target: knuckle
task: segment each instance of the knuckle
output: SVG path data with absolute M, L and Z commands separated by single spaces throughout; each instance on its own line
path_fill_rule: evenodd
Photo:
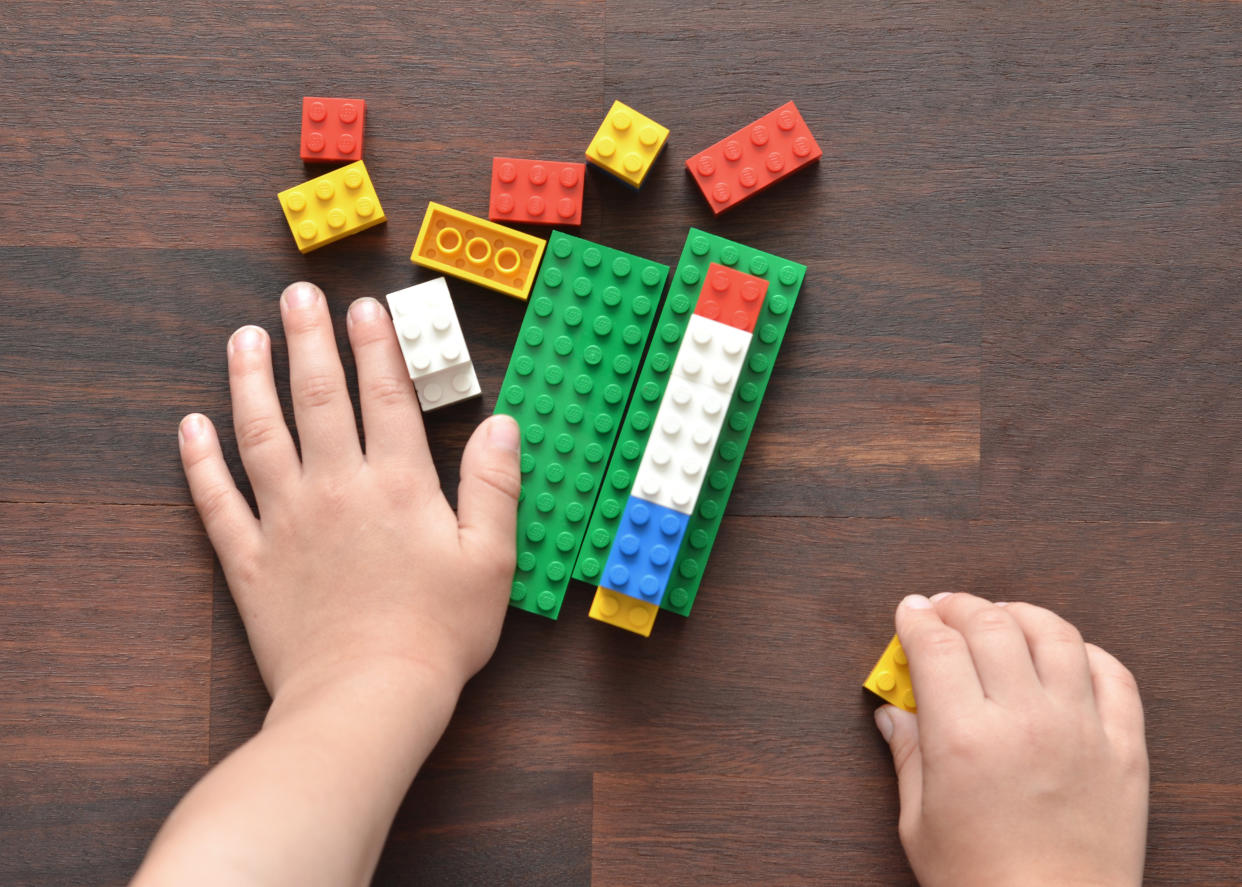
M 511 499 L 516 503 L 520 494 L 520 479 L 515 473 L 496 466 L 483 466 L 474 477 L 477 481 L 499 492 L 503 495 Z
M 916 642 L 921 654 L 928 658 L 940 658 L 958 655 L 961 651 L 963 642 L 961 636 L 955 631 L 946 627 L 927 627 L 917 632 Z
M 305 376 L 297 382 L 297 397 L 305 405 L 312 408 L 321 407 L 330 403 L 342 393 L 342 381 L 333 374 L 325 373 L 316 373 Z
M 272 416 L 257 416 L 241 421 L 236 428 L 236 434 L 239 447 L 246 449 L 258 449 L 276 440 L 280 427 Z
M 383 374 L 368 380 L 366 387 L 366 396 L 374 402 L 383 407 L 393 407 L 407 405 L 412 397 L 412 386 L 408 378 L 401 378 L 387 374 Z
M 970 616 L 967 621 L 967 625 L 972 631 L 987 632 L 1008 631 L 1013 625 L 1013 619 L 1001 609 L 996 607 L 987 607 L 979 610 Z
M 1059 645 L 1079 647 L 1083 645 L 1083 639 L 1081 634 L 1075 626 L 1063 620 L 1059 621 L 1049 626 L 1046 632 L 1046 636 L 1050 642 Z
M 200 491 L 196 498 L 196 506 L 205 524 L 218 521 L 228 509 L 233 493 L 232 489 L 222 484 L 217 484 Z

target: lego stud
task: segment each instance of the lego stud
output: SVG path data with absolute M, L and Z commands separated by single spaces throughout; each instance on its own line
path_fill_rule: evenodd
M 604 137 L 599 139 L 596 145 L 596 151 L 601 157 L 610 158 L 615 155 L 617 146 L 615 140 L 610 137 Z
M 730 139 L 724 146 L 723 151 L 725 158 L 731 162 L 735 162 L 742 158 L 742 147 L 736 140 Z
M 513 196 L 508 193 L 503 193 L 497 196 L 495 203 L 497 212 L 507 215 L 512 213 L 515 207 L 515 201 Z
M 527 202 L 527 210 L 529 215 L 534 216 L 539 216 L 543 214 L 545 209 L 545 202 L 542 196 L 538 195 L 531 195 Z
M 798 137 L 794 142 L 792 148 L 794 155 L 800 159 L 808 157 L 812 152 L 812 148 L 810 140 L 804 137 Z
M 327 115 L 326 107 L 323 102 L 317 101 L 311 103 L 308 109 L 308 115 L 311 120 L 315 122 L 321 122 L 325 120 Z
M 738 173 L 738 181 L 744 188 L 753 188 L 758 182 L 758 175 L 754 168 L 750 167 L 745 167 Z
M 339 230 L 345 226 L 347 219 L 345 212 L 338 207 L 334 207 L 327 213 L 327 223 L 329 227 L 335 230 Z
M 321 152 L 324 148 L 326 143 L 325 139 L 322 133 L 315 131 L 308 135 L 307 140 L 307 148 L 311 151 L 317 153 Z
M 351 124 L 357 120 L 358 114 L 357 108 L 352 102 L 347 102 L 341 105 L 339 112 L 339 118 L 342 123 Z
M 421 334 L 421 330 L 420 326 L 415 320 L 406 318 L 401 321 L 399 326 L 399 330 L 402 337 L 412 342 L 417 341 Z
M 731 198 L 731 191 L 728 185 L 722 181 L 715 183 L 712 189 L 712 199 L 718 203 L 725 204 L 729 203 Z
M 708 155 L 704 154 L 699 157 L 697 162 L 697 166 L 699 174 L 705 176 L 712 176 L 715 172 L 715 164 L 712 158 Z
M 546 168 L 541 164 L 533 164 L 528 172 L 528 177 L 530 182 L 535 185 L 542 185 L 546 183 L 548 177 Z
M 367 197 L 362 197 L 357 200 L 354 205 L 355 213 L 361 217 L 367 218 L 374 214 L 375 205 L 373 201 Z
M 326 202 L 332 200 L 335 194 L 335 189 L 331 181 L 324 179 L 320 179 L 315 186 L 315 195 L 318 200 Z
M 778 173 L 785 168 L 785 161 L 783 155 L 779 152 L 773 151 L 768 154 L 765 165 L 770 172 Z
M 627 111 L 621 110 L 613 114 L 610 120 L 612 126 L 617 130 L 623 132 L 629 129 L 632 124 L 632 119 L 630 115 Z
M 619 613 L 620 607 L 617 595 L 611 594 L 599 594 L 598 601 L 601 613 L 608 618 L 613 618 Z
M 760 147 L 767 144 L 770 137 L 767 128 L 762 124 L 757 124 L 751 128 L 749 135 L 751 143 L 756 146 Z
M 883 692 L 890 692 L 895 689 L 897 682 L 895 677 L 891 672 L 883 671 L 876 675 L 876 684 Z
M 348 154 L 354 152 L 356 141 L 352 133 L 342 133 L 338 140 L 338 151 L 344 154 Z
M 557 205 L 557 214 L 563 219 L 571 219 L 576 215 L 577 209 L 573 200 L 567 197 L 560 199 Z
M 777 121 L 778 128 L 786 132 L 793 130 L 796 124 L 795 114 L 789 108 L 781 110 L 778 116 Z
M 652 613 L 642 607 L 635 606 L 630 608 L 627 616 L 630 623 L 637 631 L 642 632 L 652 621 Z
M 643 164 L 642 158 L 635 152 L 629 152 L 623 159 L 622 164 L 624 169 L 631 174 L 635 174 L 642 168 Z
M 562 187 L 567 189 L 573 188 L 577 185 L 579 180 L 578 169 L 572 166 L 564 166 L 559 173 L 559 180 Z
M 347 170 L 343 179 L 346 187 L 352 190 L 360 188 L 363 183 L 363 178 L 361 170 L 355 167 Z
M 659 141 L 659 134 L 655 127 L 650 126 L 646 126 L 639 132 L 639 141 L 644 147 L 650 149 Z
M 501 182 L 508 184 L 516 180 L 517 174 L 515 165 L 511 162 L 506 161 L 499 166 L 498 171 L 498 177 Z
M 299 191 L 293 191 L 286 199 L 287 205 L 290 211 L 295 212 L 302 212 L 306 207 L 306 200 L 304 195 Z
M 298 234 L 301 239 L 306 240 L 314 240 L 317 236 L 317 227 L 314 221 L 306 219 L 299 223 L 298 228 Z

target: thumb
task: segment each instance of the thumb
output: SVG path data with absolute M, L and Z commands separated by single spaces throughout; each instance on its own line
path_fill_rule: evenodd
M 914 824 L 911 820 L 920 814 L 922 797 L 922 765 L 917 716 L 913 713 L 903 710 L 891 705 L 885 705 L 878 708 L 875 713 L 876 725 L 890 747 L 897 776 L 902 819 L 903 823 Z
M 472 435 L 463 452 L 458 493 L 458 515 L 459 541 L 481 557 L 490 561 L 503 552 L 509 573 L 515 556 L 516 536 L 516 511 L 520 490 L 520 439 L 518 423 L 512 416 L 497 414 L 482 422 Z

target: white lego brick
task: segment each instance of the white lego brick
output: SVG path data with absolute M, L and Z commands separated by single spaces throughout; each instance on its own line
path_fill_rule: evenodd
M 727 399 L 731 398 L 751 344 L 752 334 L 736 327 L 693 313 L 690 317 L 671 372 L 697 384 L 712 387 Z
M 386 295 L 390 311 L 410 377 L 414 381 L 450 368 L 470 364 L 470 358 L 445 279 L 442 277 Z
M 466 363 L 433 372 L 414 379 L 414 385 L 421 407 L 424 412 L 439 408 L 462 400 L 481 395 L 481 389 L 472 363 L 468 360 Z
M 693 513 L 708 465 L 727 414 L 729 397 L 709 386 L 698 385 L 677 376 L 672 376 L 658 410 L 635 480 L 632 494 L 685 514 Z

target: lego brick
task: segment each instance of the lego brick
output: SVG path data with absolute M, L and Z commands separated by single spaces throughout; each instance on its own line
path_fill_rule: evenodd
M 585 171 L 585 164 L 578 162 L 558 162 L 496 157 L 493 162 L 489 216 L 492 221 L 519 222 L 536 224 L 581 225 Z
M 659 610 L 658 606 L 600 587 L 596 591 L 589 613 L 590 618 L 640 635 L 648 638 Z
M 898 638 L 894 636 L 867 678 L 863 683 L 864 687 L 887 702 L 911 712 L 917 711 L 907 660 Z
M 306 253 L 386 221 L 385 216 L 363 161 L 358 161 L 279 193 L 278 198 L 287 221 L 300 251 Z
M 720 255 L 724 264 L 738 267 L 770 283 L 744 365 L 741 372 L 693 514 L 690 520 L 661 608 L 688 616 L 699 587 L 705 566 L 715 540 L 773 368 L 805 275 L 805 266 L 728 241 L 702 231 L 692 231 L 690 252 L 702 250 L 705 255 Z M 683 264 L 678 265 L 678 273 L 697 265 L 684 266 L 687 254 L 683 252 Z
M 624 511 L 616 539 L 605 565 L 602 583 L 603 587 L 649 603 L 658 605 L 664 594 L 668 579 L 686 527 L 688 515 L 631 495 Z
M 688 272 L 685 279 L 674 274 L 646 356 L 640 369 L 634 395 L 626 412 L 590 522 L 582 548 L 574 567 L 573 578 L 598 585 L 623 511 L 644 453 L 660 405 L 671 377 L 673 364 L 695 305 L 702 278 L 697 272 Z
M 688 159 L 687 168 L 698 184 L 714 213 L 718 214 L 737 205 L 765 188 L 820 159 L 822 152 L 794 103 L 790 101 L 726 138 Z
M 545 240 L 450 208 L 430 201 L 410 258 L 412 262 L 524 300 L 528 297 L 546 244 Z
M 726 414 L 728 396 L 705 386 L 698 385 L 675 376 L 670 381 L 656 416 L 654 425 L 634 481 L 633 493 L 647 500 L 688 515 L 693 511 Z
M 753 331 L 755 322 L 761 310 L 768 285 L 767 281 L 712 262 L 708 269 L 695 309 L 695 313 L 748 332 Z
M 593 164 L 614 175 L 632 187 L 639 188 L 667 140 L 669 130 L 619 101 L 615 101 L 586 150 L 586 157 Z
M 673 367 L 673 375 L 716 391 L 724 397 L 726 402 L 731 397 L 740 372 L 745 362 L 752 337 L 750 333 L 697 314 L 691 316 Z
M 421 407 L 426 412 L 482 393 L 470 358 L 445 279 L 436 279 L 388 294 L 387 299 L 409 375 L 414 383 Z
M 330 161 L 355 161 L 361 159 L 366 106 L 363 99 L 304 97 L 303 102 L 300 156 L 302 160 L 309 162 Z
M 556 619 L 582 538 L 656 312 L 668 271 L 667 266 L 556 231 L 551 235 L 495 409 L 516 417 L 522 432 L 522 487 L 518 510 L 517 566 L 511 592 L 511 606 Z
M 769 283 L 754 337 L 702 487 L 661 607 L 688 616 L 750 433 L 775 358 L 806 270 L 803 265 L 691 228 L 677 266 L 632 401 L 628 409 L 573 573 L 574 578 L 597 585 L 640 463 L 683 336 L 706 275 L 712 263 L 740 270 Z

